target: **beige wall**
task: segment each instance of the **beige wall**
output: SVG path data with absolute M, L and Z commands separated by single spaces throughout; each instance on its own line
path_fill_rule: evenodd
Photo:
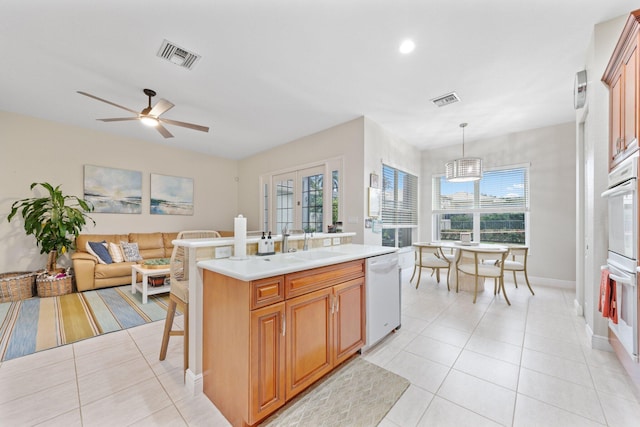
M 363 227 L 363 216 L 362 201 L 364 197 L 363 172 L 364 140 L 364 119 L 362 117 L 285 144 L 239 161 L 239 212 L 248 217 L 246 226 L 251 230 L 262 230 L 260 219 L 260 175 L 315 164 L 324 160 L 342 157 L 343 161 L 342 187 L 344 195 L 341 208 L 341 216 L 343 223 L 343 232 L 357 232 L 353 243 L 362 243 Z M 274 231 L 276 235 L 281 231 Z
M 376 123 L 369 119 L 365 119 L 364 154 L 364 185 L 368 187 L 370 174 L 374 172 L 380 176 L 380 185 L 382 185 L 382 163 L 412 174 L 420 178 L 421 175 L 420 152 L 416 147 L 407 143 L 394 135 Z M 378 245 L 382 245 L 382 235 L 379 233 L 373 233 L 371 229 L 363 229 L 364 244 Z M 368 193 L 365 191 L 362 207 L 364 217 L 368 216 Z M 416 232 L 416 239 L 418 235 Z
M 35 270 L 44 267 L 46 259 L 36 248 L 34 238 L 25 236 L 21 220 L 8 223 L 6 219 L 13 201 L 36 195 L 28 190 L 31 182 L 48 182 L 54 185 L 61 185 L 64 193 L 83 197 L 83 164 L 142 171 L 143 200 L 142 215 L 93 213 L 97 226 L 90 226 L 83 232 L 96 233 L 116 233 L 166 231 L 207 228 L 232 229 L 238 203 L 237 162 L 151 143 L 83 129 L 6 112 L 0 112 L 0 242 L 0 272 Z M 149 215 L 150 173 L 194 178 L 194 216 Z
M 559 125 L 531 130 L 480 141 L 473 141 L 465 144 L 466 154 L 470 156 L 482 156 L 485 169 L 496 167 L 530 163 L 530 253 L 528 269 L 531 276 L 535 276 L 566 281 L 575 281 L 575 253 L 576 249 L 575 228 L 575 196 L 576 192 L 575 173 L 575 126 L 573 122 Z M 444 163 L 461 155 L 460 145 L 438 149 L 422 151 L 421 210 L 422 240 L 432 240 L 431 200 L 432 192 L 431 181 L 433 174 L 444 174 Z

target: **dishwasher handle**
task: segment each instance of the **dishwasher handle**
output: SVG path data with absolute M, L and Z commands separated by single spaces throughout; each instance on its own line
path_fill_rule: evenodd
M 384 274 L 398 268 L 398 260 L 395 258 L 391 259 L 385 260 L 377 260 L 373 259 L 369 260 L 369 268 L 372 273 L 380 273 Z

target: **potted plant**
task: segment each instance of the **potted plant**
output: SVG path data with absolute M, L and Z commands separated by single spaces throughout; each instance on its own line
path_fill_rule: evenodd
M 12 204 L 10 213 L 7 218 L 9 223 L 19 211 L 24 220 L 24 228 L 27 234 L 35 237 L 41 253 L 48 253 L 47 272 L 52 273 L 56 271 L 57 258 L 58 254 L 63 254 L 75 248 L 75 239 L 89 219 L 95 226 L 95 221 L 86 213 L 93 211 L 93 206 L 88 202 L 75 196 L 64 195 L 59 186 L 55 187 L 48 183 L 31 183 L 30 190 L 39 185 L 48 191 L 48 196 L 30 198 L 19 200 Z

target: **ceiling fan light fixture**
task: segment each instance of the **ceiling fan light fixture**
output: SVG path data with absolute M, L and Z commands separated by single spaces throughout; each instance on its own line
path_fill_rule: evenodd
M 447 181 L 452 182 L 463 182 L 476 181 L 482 179 L 482 159 L 474 157 L 464 157 L 464 129 L 467 125 L 467 123 L 461 123 L 460 126 L 463 130 L 462 157 L 451 161 L 445 164 L 445 176 Z
M 157 118 L 149 116 L 144 116 L 140 118 L 140 121 L 145 125 L 150 127 L 154 127 L 158 126 L 159 122 Z

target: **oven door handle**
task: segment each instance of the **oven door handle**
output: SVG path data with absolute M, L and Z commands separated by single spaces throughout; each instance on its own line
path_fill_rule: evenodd
M 619 283 L 626 284 L 630 286 L 634 286 L 636 284 L 632 283 L 632 278 L 633 276 L 628 277 L 624 277 L 609 273 L 609 277 L 610 279 L 615 281 Z
M 603 198 L 621 194 L 635 190 L 635 180 L 630 180 L 622 184 L 607 190 L 602 193 L 601 196 Z

